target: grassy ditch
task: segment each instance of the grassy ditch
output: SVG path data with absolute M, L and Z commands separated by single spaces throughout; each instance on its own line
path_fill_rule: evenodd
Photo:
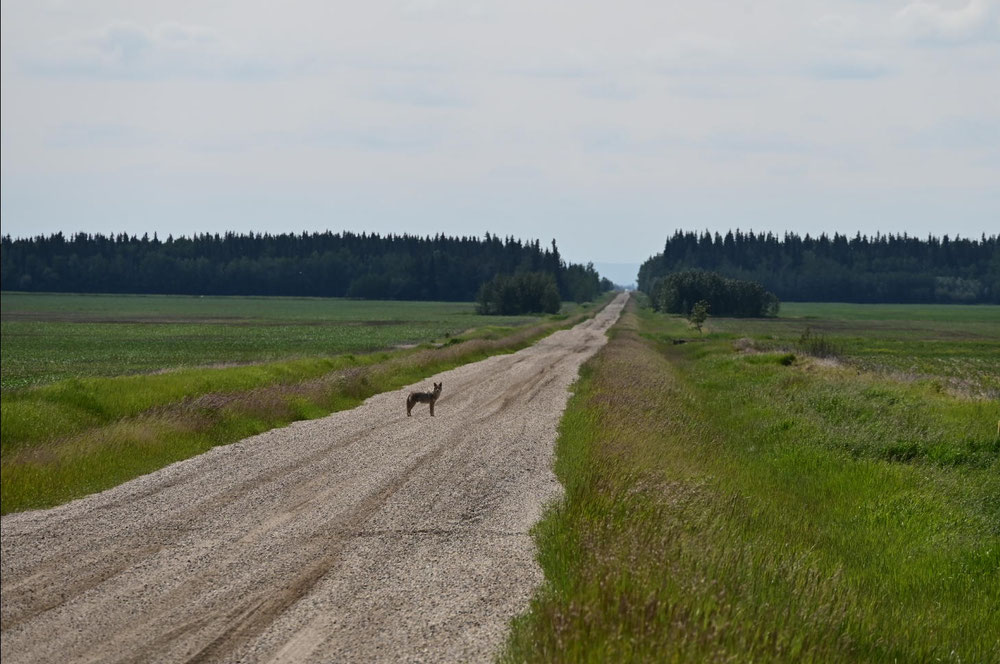
M 469 338 L 452 337 L 444 347 L 394 350 L 370 354 L 306 359 L 249 366 L 194 369 L 131 376 L 79 378 L 4 394 L 2 408 L 0 507 L 3 513 L 46 507 L 110 487 L 208 449 L 302 419 L 314 418 L 354 406 L 373 394 L 401 387 L 439 372 L 492 355 L 517 351 L 554 331 L 571 326 L 598 311 L 599 304 L 584 312 L 521 328 L 494 328 L 470 331 Z
M 526 615 L 516 620 L 503 661 L 572 662 L 642 661 L 949 662 L 1000 662 L 1000 479 L 997 403 L 946 395 L 926 384 L 908 384 L 786 353 L 738 353 L 730 336 L 712 335 L 681 345 L 672 341 L 693 335 L 684 321 L 638 310 L 631 303 L 607 345 L 585 366 L 561 425 L 555 469 L 567 493 L 535 529 L 546 580 Z

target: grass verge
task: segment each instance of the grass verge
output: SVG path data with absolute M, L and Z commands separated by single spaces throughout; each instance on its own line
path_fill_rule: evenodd
M 675 346 L 671 340 L 692 335 L 685 322 L 640 310 L 630 304 L 607 346 L 585 365 L 561 425 L 555 469 L 567 492 L 535 529 L 545 581 L 526 614 L 516 620 L 502 662 L 744 661 L 763 662 L 1000 662 L 1000 469 L 996 403 L 955 398 L 921 385 L 908 385 L 800 359 L 787 363 L 787 353 L 738 354 L 730 337 L 707 335 L 703 341 Z M 892 454 L 901 441 L 926 453 Z
M 311 419 L 354 406 L 373 394 L 398 388 L 434 374 L 496 354 L 514 352 L 559 329 L 571 326 L 598 311 L 603 301 L 586 312 L 528 327 L 475 330 L 466 341 L 455 338 L 442 348 L 405 349 L 358 356 L 351 355 L 221 369 L 194 369 L 151 375 L 75 379 L 3 396 L 0 510 L 4 513 L 46 507 L 110 487 L 212 448 L 301 419 Z

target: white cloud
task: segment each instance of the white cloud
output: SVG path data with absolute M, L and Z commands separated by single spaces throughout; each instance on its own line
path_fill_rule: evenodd
M 55 128 L 48 140 L 48 144 L 57 148 L 89 149 L 94 148 L 144 148 L 164 145 L 163 138 L 150 131 L 130 125 L 106 123 L 93 123 L 87 124 L 67 123 Z
M 808 74 L 820 79 L 837 80 L 865 80 L 882 78 L 892 73 L 892 68 L 885 62 L 884 58 L 870 54 L 854 52 L 839 52 L 819 58 L 806 68 Z
M 487 16 L 488 12 L 485 3 L 471 0 L 408 0 L 402 4 L 401 12 L 404 16 L 417 19 L 437 19 L 442 18 L 457 19 L 467 19 L 471 18 L 480 19 Z
M 836 14 L 825 14 L 814 21 L 813 25 L 823 37 L 836 41 L 848 41 L 856 37 L 862 29 L 860 22 L 855 16 Z
M 186 25 L 171 21 L 159 24 L 153 29 L 154 40 L 163 44 L 186 48 L 191 47 L 201 48 L 218 43 L 219 39 L 217 32 L 210 28 L 204 26 Z
M 297 224 L 301 214 L 329 224 L 350 218 L 358 229 L 388 218 L 420 233 L 493 219 L 562 240 L 569 223 L 589 214 L 595 229 L 614 221 L 623 245 L 648 236 L 680 197 L 687 200 L 682 217 L 694 224 L 711 207 L 720 223 L 740 223 L 746 210 L 728 199 L 757 198 L 761 218 L 794 187 L 803 200 L 793 217 L 773 208 L 775 223 L 798 224 L 814 200 L 863 201 L 867 192 L 888 191 L 886 199 L 920 190 L 943 210 L 977 187 L 978 219 L 997 219 L 996 150 L 982 147 L 995 139 L 1000 42 L 993 40 L 997 2 L 800 0 L 666 2 L 625 0 L 612 4 L 561 0 L 478 3 L 459 0 L 375 0 L 359 3 L 293 0 L 284 5 L 187 0 L 89 0 L 84 9 L 77 3 L 2 2 L 2 123 L 5 229 L 59 223 L 59 200 L 69 219 L 137 220 L 183 218 L 192 223 L 241 224 L 241 214 L 211 216 L 203 211 L 260 192 L 284 201 L 300 201 L 294 212 L 259 214 Z M 99 207 L 96 196 L 72 200 L 62 183 L 95 182 L 114 193 L 142 176 L 148 192 L 115 212 Z M 204 205 L 157 217 L 150 201 L 170 178 Z M 842 219 L 862 218 L 867 208 L 844 205 Z M 964 44 L 961 48 L 921 48 L 926 44 Z
M 992 152 L 1000 159 L 1000 118 L 967 117 L 945 117 L 935 122 L 930 126 L 913 129 L 904 134 L 903 145 L 920 149 L 951 150 L 960 147 L 971 152 Z
M 640 54 L 640 62 L 661 73 L 683 73 L 714 72 L 737 70 L 747 71 L 746 52 L 741 54 L 735 44 L 723 38 L 701 33 L 692 33 L 672 34 L 668 33 Z
M 918 0 L 901 9 L 894 17 L 895 24 L 905 38 L 921 43 L 945 45 L 955 45 L 1000 39 L 1000 3 L 996 0 L 970 0 L 965 6 L 958 9 L 946 9 L 937 3 Z
M 726 131 L 711 135 L 702 140 L 706 147 L 726 152 L 757 154 L 794 154 L 803 155 L 816 154 L 823 150 L 816 141 L 800 138 L 796 138 L 782 132 L 740 131 Z
M 389 103 L 431 108 L 461 108 L 470 106 L 472 102 L 467 94 L 456 86 L 452 86 L 427 82 L 403 81 L 405 82 L 388 83 L 376 85 L 370 94 L 372 99 Z
M 580 90 L 583 95 L 590 98 L 617 101 L 629 101 L 635 99 L 640 93 L 640 86 L 627 81 L 624 77 L 617 77 L 605 75 L 581 85 Z
M 167 21 L 146 25 L 131 21 L 112 21 L 96 31 L 84 32 L 51 40 L 43 48 L 22 56 L 20 60 L 27 70 L 48 75 L 112 78 L 223 77 L 259 75 L 276 69 L 276 63 L 239 53 L 222 39 L 218 31 L 207 26 Z

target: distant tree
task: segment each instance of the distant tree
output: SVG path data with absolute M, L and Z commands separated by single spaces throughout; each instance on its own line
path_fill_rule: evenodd
M 593 300 L 601 291 L 600 277 L 594 268 L 591 262 L 585 266 L 577 265 L 571 265 L 561 272 L 565 292 L 570 300 L 581 303 Z
M 699 333 L 702 331 L 702 327 L 709 314 L 710 304 L 705 300 L 700 300 L 693 305 L 691 312 L 688 317 L 690 322 L 695 326 Z

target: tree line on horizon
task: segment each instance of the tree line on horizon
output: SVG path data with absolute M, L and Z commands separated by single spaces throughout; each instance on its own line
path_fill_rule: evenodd
M 859 233 L 852 238 L 841 234 L 813 236 L 786 233 L 781 237 L 768 233 L 730 231 L 723 235 L 678 230 L 666 240 L 663 251 L 651 257 L 639 267 L 638 289 L 651 294 L 657 283 L 670 274 L 688 270 L 712 271 L 728 278 L 756 282 L 783 301 L 820 301 L 866 303 L 1000 303 L 1000 236 L 983 236 L 979 239 L 940 237 L 916 238 L 906 234 L 865 236 Z
M 538 242 L 486 234 L 485 238 L 372 234 L 366 233 L 239 234 L 231 233 L 160 239 L 156 236 L 77 234 L 67 237 L 61 233 L 22 239 L 3 236 L 0 257 L 0 281 L 4 290 L 98 293 L 347 297 L 369 299 L 474 301 L 482 285 L 499 274 L 541 273 L 550 275 L 562 300 L 586 302 L 612 287 L 611 281 L 601 278 L 592 266 L 564 262 L 554 239 L 548 248 Z

